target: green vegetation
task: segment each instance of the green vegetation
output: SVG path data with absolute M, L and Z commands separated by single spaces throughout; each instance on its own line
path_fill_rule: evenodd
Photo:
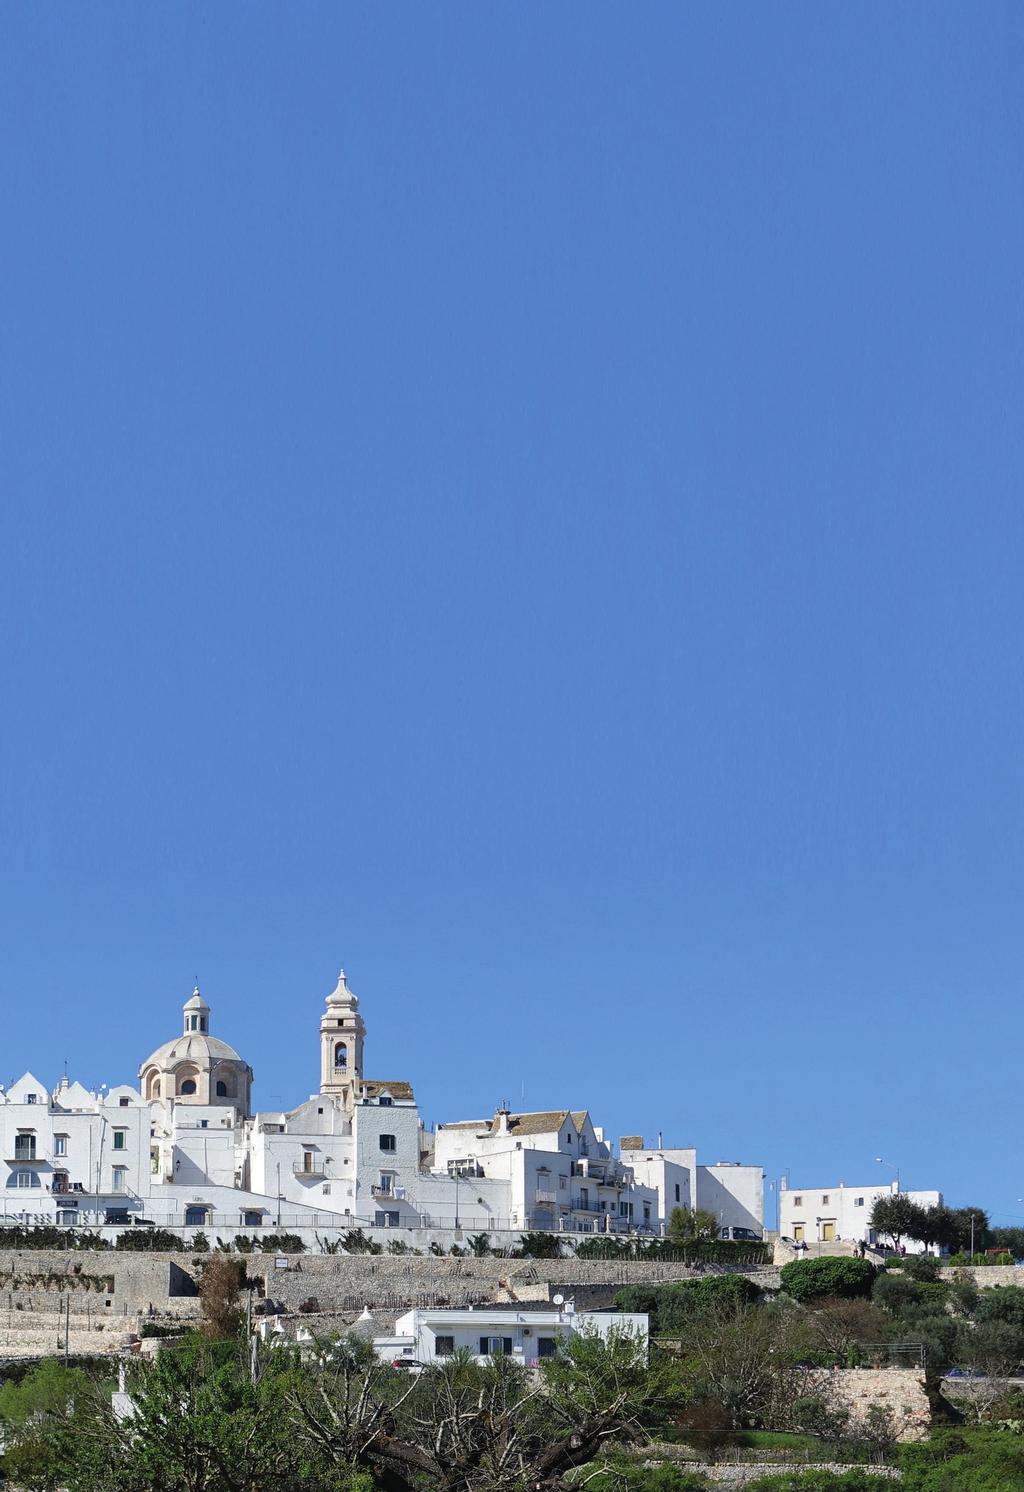
M 614 1298 L 617 1310 L 647 1313 L 652 1336 L 668 1335 L 688 1325 L 695 1316 L 718 1304 L 737 1306 L 753 1302 L 759 1294 L 756 1286 L 743 1275 L 714 1275 L 690 1281 L 652 1286 L 628 1286 L 617 1291 Z
M 704 1209 L 694 1209 L 675 1207 L 671 1211 L 667 1233 L 668 1238 L 674 1242 L 712 1242 L 717 1240 L 719 1231 L 718 1221 L 714 1213 Z
M 745 1483 L 744 1492 L 898 1492 L 900 1484 L 887 1477 L 858 1468 L 838 1473 L 817 1469 L 768 1474 Z
M 870 1261 L 852 1258 L 823 1256 L 816 1258 L 791 1262 L 783 1267 L 780 1273 L 783 1291 L 795 1301 L 804 1302 L 825 1297 L 855 1298 L 870 1295 L 876 1273 L 875 1267 Z
M 900 1458 L 904 1492 L 1020 1492 L 1024 1485 L 1024 1436 L 995 1429 L 977 1428 L 968 1430 L 938 1430 L 924 1444 L 902 1447 Z

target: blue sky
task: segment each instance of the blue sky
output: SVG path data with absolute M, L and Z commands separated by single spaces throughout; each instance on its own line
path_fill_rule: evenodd
M 197 973 L 219 1031 L 253 1062 L 261 1104 L 295 1103 L 316 1086 L 318 1014 L 341 961 L 364 1004 L 371 1076 L 413 1078 L 428 1122 L 488 1113 L 502 1096 L 531 1107 L 587 1105 L 612 1134 L 640 1131 L 810 1182 L 871 1180 L 884 1154 L 909 1183 L 1024 1215 L 1018 1136 L 1024 978 L 1022 732 L 1024 292 L 1024 15 L 1018 5 L 670 5 L 129 6 L 8 11 L 0 57 L 0 484 L 0 768 L 2 1081 L 31 1066 L 43 1079 L 124 1080 L 171 1033 Z

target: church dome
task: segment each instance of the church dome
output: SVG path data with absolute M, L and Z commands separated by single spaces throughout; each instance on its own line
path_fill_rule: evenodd
M 231 1044 L 209 1034 L 209 1007 L 203 999 L 197 986 L 183 1008 L 183 1031 L 181 1035 L 162 1044 L 141 1065 L 139 1075 L 144 1097 L 150 1100 L 169 1100 L 196 1105 L 234 1106 L 249 1114 L 252 1070 Z

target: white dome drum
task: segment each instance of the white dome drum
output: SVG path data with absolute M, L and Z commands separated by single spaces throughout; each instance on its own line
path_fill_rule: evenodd
M 209 1034 L 209 1007 L 203 999 L 197 986 L 183 1008 L 183 1031 L 180 1036 L 163 1044 L 141 1064 L 139 1075 L 142 1094 L 148 1101 L 161 1100 L 193 1105 L 235 1107 L 246 1117 L 250 1112 L 252 1069 L 229 1044 Z

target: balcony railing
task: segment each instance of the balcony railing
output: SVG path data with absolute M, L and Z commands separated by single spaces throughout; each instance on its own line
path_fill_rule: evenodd
M 535 1193 L 535 1202 L 545 1204 L 555 1204 L 558 1200 L 558 1196 L 557 1192 L 550 1190 L 537 1189 Z
M 47 1158 L 44 1154 L 38 1153 L 35 1149 L 22 1151 L 15 1145 L 15 1154 L 3 1157 L 7 1162 L 13 1164 L 47 1164 Z
M 324 1162 L 318 1160 L 314 1162 L 297 1161 L 293 1163 L 292 1169 L 295 1176 L 306 1177 L 313 1179 L 323 1178 L 325 1174 Z

